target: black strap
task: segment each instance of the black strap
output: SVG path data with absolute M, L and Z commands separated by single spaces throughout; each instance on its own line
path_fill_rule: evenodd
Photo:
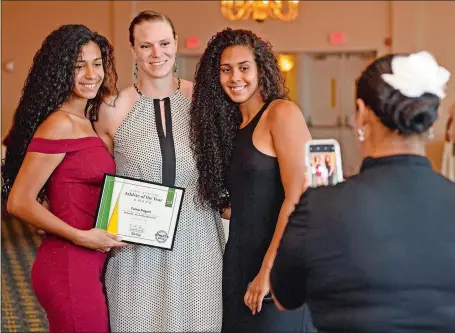
M 262 115 L 262 114 L 269 106 L 273 100 L 270 100 L 266 102 L 263 106 L 258 113 L 260 115 Z M 260 119 L 261 116 L 259 116 Z
M 270 100 L 265 103 L 254 117 L 244 128 L 249 127 L 252 129 L 250 130 L 254 130 L 261 117 L 264 112 L 269 106 L 273 100 Z
M 171 105 L 169 96 L 162 99 L 153 99 L 155 115 L 155 123 L 159 139 L 162 158 L 162 183 L 169 186 L 173 186 L 175 184 L 176 174 L 176 162 L 175 147 L 173 135 L 172 124 Z M 161 111 L 160 102 L 164 102 L 164 109 L 166 129 L 166 135 L 164 134 L 162 118 L 161 117 Z M 135 82 L 133 85 L 139 95 L 143 96 L 142 92 L 138 88 Z M 177 91 L 180 90 L 181 82 L 178 77 L 178 82 Z
M 165 185 L 172 186 L 175 184 L 176 174 L 176 160 L 175 149 L 172 126 L 171 108 L 170 99 L 171 98 L 167 97 L 163 99 L 164 101 L 164 107 L 166 130 L 166 135 L 164 135 L 162 117 L 161 119 L 160 99 L 154 99 L 155 120 L 157 132 L 159 139 L 162 158 L 162 183 Z

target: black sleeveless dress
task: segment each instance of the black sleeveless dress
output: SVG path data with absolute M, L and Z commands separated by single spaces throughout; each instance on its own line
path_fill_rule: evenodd
M 229 236 L 225 251 L 223 265 L 223 332 L 310 332 L 314 331 L 307 307 L 288 312 L 280 312 L 275 306 L 272 300 L 265 300 L 261 311 L 253 316 L 250 310 L 244 303 L 244 298 L 248 285 L 258 274 L 274 233 L 280 209 L 284 199 L 284 190 L 281 180 L 277 158 L 266 155 L 257 150 L 253 144 L 252 137 L 255 128 L 263 113 L 271 102 L 265 104 L 248 125 L 238 131 L 236 138 L 235 146 L 227 177 L 227 185 L 231 202 L 231 217 L 229 231 Z

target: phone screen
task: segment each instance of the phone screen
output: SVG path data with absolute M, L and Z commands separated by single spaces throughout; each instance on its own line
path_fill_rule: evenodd
M 338 164 L 336 151 L 334 144 L 313 144 L 309 146 L 310 155 L 309 153 L 310 168 L 309 173 L 312 178 L 312 187 L 334 185 L 339 182 L 339 178 L 337 164 Z

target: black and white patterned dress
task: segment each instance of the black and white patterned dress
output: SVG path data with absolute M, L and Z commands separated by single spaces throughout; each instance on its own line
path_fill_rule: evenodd
M 222 320 L 222 259 L 225 241 L 221 219 L 218 213 L 212 210 L 203 208 L 196 202 L 197 188 L 197 170 L 190 144 L 189 136 L 190 102 L 178 89 L 172 96 L 164 99 L 166 122 L 166 136 L 163 136 L 159 100 L 141 96 L 121 124 L 114 138 L 114 152 L 118 175 L 127 176 L 186 188 L 173 250 L 169 251 L 146 246 L 132 245 L 119 249 L 113 249 L 106 269 L 106 288 L 112 332 L 217 332 L 221 330 Z

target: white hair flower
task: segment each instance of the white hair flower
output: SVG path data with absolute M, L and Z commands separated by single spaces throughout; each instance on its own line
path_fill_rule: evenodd
M 395 56 L 392 60 L 392 70 L 393 74 L 381 74 L 382 79 L 395 89 L 399 91 L 404 95 L 412 98 L 419 97 L 425 93 L 430 93 L 435 95 L 442 99 L 445 97 L 445 88 L 451 74 L 448 70 L 438 65 L 434 57 L 428 51 L 422 51 L 408 56 Z

